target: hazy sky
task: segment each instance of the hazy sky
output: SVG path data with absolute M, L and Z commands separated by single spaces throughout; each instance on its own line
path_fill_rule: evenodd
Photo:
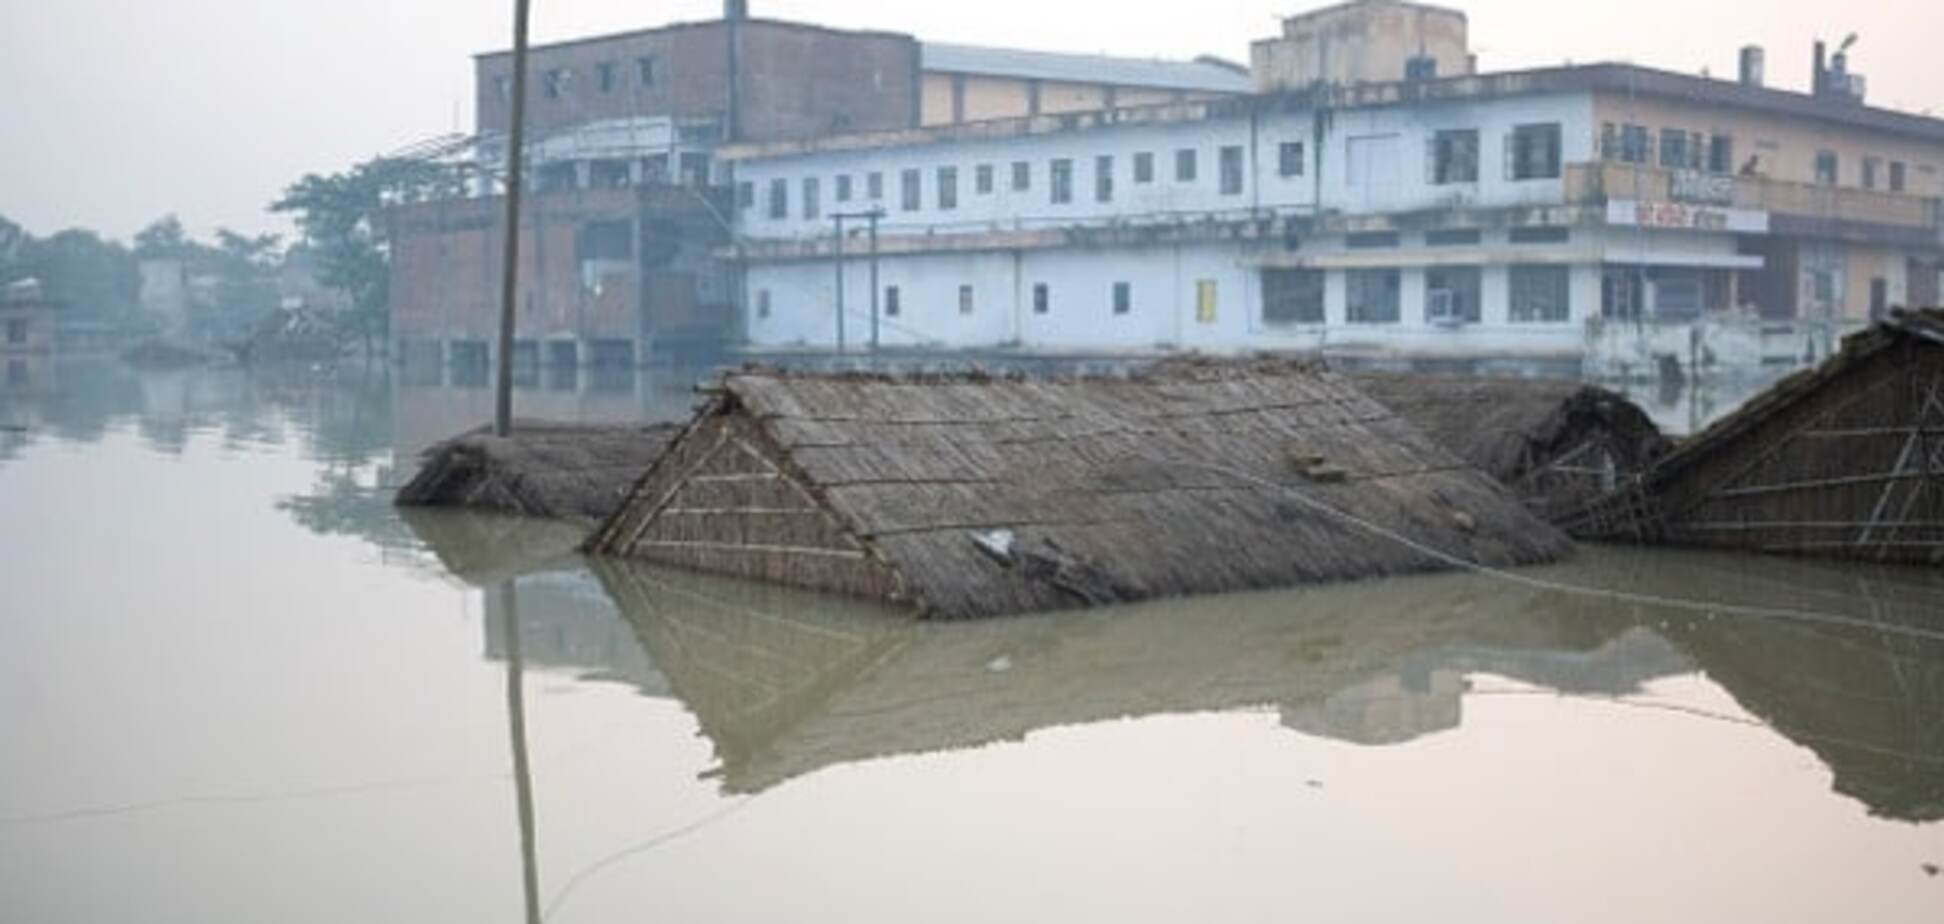
M 221 225 L 252 231 L 286 229 L 263 209 L 288 182 L 306 172 L 334 170 L 470 122 L 471 54 L 511 44 L 509 0 L 0 0 L 0 212 L 40 235 L 79 225 L 124 238 L 163 213 L 177 212 L 196 234 Z M 1470 13 L 1472 43 L 1486 70 L 1610 59 L 1732 76 L 1738 46 L 1751 42 L 1767 45 L 1770 83 L 1799 89 L 1807 83 L 1812 38 L 1861 33 L 1852 68 L 1868 76 L 1872 103 L 1917 111 L 1944 108 L 1944 9 L 1931 0 L 1796 5 L 1764 0 L 1475 0 L 1455 3 Z M 884 0 L 751 0 L 755 15 L 908 32 L 933 40 L 1145 56 L 1187 57 L 1207 52 L 1246 62 L 1249 41 L 1272 34 L 1277 16 L 1321 5 L 1303 0 L 1192 0 L 1178 3 L 1000 0 L 955 4 Z M 716 0 L 534 0 L 535 38 L 543 40 L 712 17 L 722 8 Z

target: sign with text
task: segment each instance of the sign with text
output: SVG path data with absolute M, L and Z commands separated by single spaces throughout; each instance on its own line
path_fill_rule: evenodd
M 1732 205 L 1734 200 L 1735 180 L 1729 176 L 1688 170 L 1673 172 L 1670 179 L 1670 197 L 1679 202 L 1722 205 Z
M 1627 200 L 1612 200 L 1607 205 L 1607 224 L 1613 226 L 1739 233 L 1767 233 L 1770 229 L 1768 212 L 1681 203 L 1644 203 Z

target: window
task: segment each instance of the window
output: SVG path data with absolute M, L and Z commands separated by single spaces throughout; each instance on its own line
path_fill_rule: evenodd
M 1175 153 L 1175 178 L 1177 182 L 1194 182 L 1197 178 L 1197 152 L 1193 149 L 1181 149 Z
M 1661 132 L 1660 165 L 1665 168 L 1674 169 L 1682 169 L 1688 165 L 1688 134 L 1685 130 L 1663 128 Z
M 1564 266 L 1513 265 L 1510 269 L 1510 320 L 1515 323 L 1528 322 L 1561 323 L 1571 320 L 1570 301 L 1569 268 Z
M 1888 191 L 1899 193 L 1906 191 L 1906 168 L 1903 162 L 1893 161 L 1889 163 L 1888 176 Z
M 936 171 L 938 208 L 942 211 L 950 211 L 956 209 L 958 202 L 958 186 L 957 179 L 958 175 L 956 167 L 940 167 Z
M 1641 319 L 1643 305 L 1641 273 L 1636 267 L 1609 268 L 1604 271 L 1602 282 L 1602 314 L 1606 319 L 1629 321 Z
M 1717 174 L 1729 174 L 1734 172 L 1735 168 L 1733 149 L 1733 138 L 1725 135 L 1715 135 L 1710 139 L 1708 159 L 1708 171 Z
M 1873 191 L 1878 185 L 1878 178 L 1883 163 L 1879 158 L 1867 157 L 1862 161 L 1862 187 Z
M 788 215 L 788 192 L 787 181 L 783 179 L 775 179 L 770 182 L 768 217 L 774 220 L 786 219 Z
M 739 209 L 746 210 L 753 208 L 755 203 L 755 192 L 753 182 L 745 181 L 737 183 L 737 202 Z
M 1479 173 L 1479 133 L 1475 130 L 1447 130 L 1436 132 L 1431 141 L 1431 181 L 1433 185 L 1477 183 Z
M 1696 132 L 1689 135 L 1687 168 L 1696 171 L 1702 170 L 1706 164 L 1707 154 L 1707 139 L 1700 133 Z
M 502 102 L 510 101 L 512 94 L 512 81 L 510 77 L 504 76 L 494 77 L 494 83 L 496 94 Z
M 651 56 L 638 58 L 637 63 L 638 80 L 641 87 L 652 87 L 656 85 L 658 68 L 656 59 Z
M 1203 279 L 1196 282 L 1196 318 L 1198 323 L 1206 325 L 1216 323 L 1218 318 L 1219 294 L 1217 281 Z
M 821 217 L 820 179 L 812 177 L 803 179 L 802 184 L 803 218 L 807 220 L 815 220 Z
M 882 172 L 869 172 L 866 177 L 867 197 L 872 201 L 881 201 L 884 196 L 884 181 Z
M 1476 229 L 1446 229 L 1426 232 L 1425 239 L 1426 246 L 1453 246 L 1476 245 L 1482 242 L 1482 233 Z
M 1072 161 L 1067 159 L 1056 159 L 1051 162 L 1050 199 L 1053 204 L 1066 204 L 1072 202 Z
M 1154 155 L 1150 152 L 1142 152 L 1134 155 L 1133 167 L 1134 183 L 1138 185 L 1151 184 L 1154 179 Z
M 1031 166 L 1029 162 L 1018 161 L 1011 164 L 1011 190 L 1021 192 L 1030 190 L 1031 184 Z
M 1838 183 L 1839 163 L 1838 158 L 1835 152 L 1826 150 L 1817 152 L 1814 168 L 1814 179 L 1818 185 L 1833 186 Z
M 1397 323 L 1401 316 L 1401 273 L 1395 269 L 1377 269 L 1373 270 L 1353 270 L 1346 272 L 1346 309 L 1348 322 L 1354 324 L 1382 324 Z
M 885 287 L 884 296 L 884 314 L 889 317 L 899 316 L 901 311 L 901 292 L 898 286 L 893 285 Z
M 1220 149 L 1220 191 L 1222 195 L 1240 195 L 1243 191 L 1244 165 L 1243 161 L 1244 151 L 1241 146 L 1226 146 Z
M 1050 290 L 1047 284 L 1042 283 L 1034 285 L 1033 294 L 1033 313 L 1043 315 L 1050 313 Z
M 1263 319 L 1265 324 L 1274 325 L 1301 324 L 1321 324 L 1325 322 L 1325 271 L 1312 269 L 1270 269 L 1263 272 Z
M 758 290 L 757 297 L 756 314 L 759 319 L 766 319 L 770 317 L 772 312 L 772 300 L 771 291 L 767 289 Z
M 918 169 L 906 169 L 901 172 L 901 207 L 903 211 L 909 212 L 918 211 L 922 204 L 921 175 Z
M 994 176 L 994 167 L 990 164 L 981 164 L 976 167 L 975 174 L 975 186 L 977 194 L 984 195 L 991 194 L 994 190 L 995 183 Z
M 597 63 L 597 82 L 600 92 L 604 94 L 613 92 L 616 84 L 616 66 L 613 61 Z
M 1399 247 L 1401 242 L 1400 235 L 1395 232 L 1364 232 L 1345 235 L 1345 248 L 1350 249 L 1385 249 Z
M 565 90 L 572 73 L 566 69 L 557 68 L 548 70 L 543 76 L 543 85 L 544 95 L 549 99 L 559 99 Z
M 974 310 L 974 288 L 970 285 L 961 285 L 958 290 L 958 310 L 961 315 L 971 315 Z
M 1113 171 L 1114 167 L 1114 157 L 1104 155 L 1096 158 L 1095 167 L 1095 197 L 1097 202 L 1106 203 L 1112 201 L 1114 189 Z
M 1278 149 L 1278 157 L 1279 175 L 1284 178 L 1299 177 L 1305 173 L 1305 145 L 1301 142 L 1282 142 Z
M 1515 181 L 1558 178 L 1561 174 L 1562 140 L 1561 126 L 1557 123 L 1519 125 L 1509 138 L 1508 153 L 1509 178 Z
M 1548 244 L 1565 243 L 1570 240 L 1570 229 L 1562 226 L 1523 226 L 1512 228 L 1508 234 L 1509 241 L 1514 244 Z
M 1132 304 L 1132 290 L 1131 283 L 1125 282 L 1116 282 L 1113 286 L 1113 315 L 1126 315 L 1131 312 Z
M 15 345 L 24 344 L 27 340 L 27 321 L 16 319 L 7 321 L 6 330 L 6 342 Z
M 1619 143 L 1618 159 L 1625 163 L 1646 164 L 1649 159 L 1649 132 L 1645 126 L 1628 124 L 1621 127 Z
M 853 180 L 851 175 L 846 174 L 835 177 L 835 198 L 838 203 L 845 203 L 851 201 L 853 192 Z
M 1435 325 L 1453 325 L 1479 322 L 1481 318 L 1482 270 L 1475 266 L 1462 267 L 1434 267 L 1426 270 L 1425 323 Z

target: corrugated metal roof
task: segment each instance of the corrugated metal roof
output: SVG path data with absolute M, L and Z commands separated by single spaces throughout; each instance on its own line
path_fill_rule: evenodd
M 1253 92 L 1252 80 L 1247 73 L 1205 61 L 1175 61 L 1005 49 L 926 42 L 922 46 L 922 68 L 927 71 L 1113 85 L 1242 94 Z

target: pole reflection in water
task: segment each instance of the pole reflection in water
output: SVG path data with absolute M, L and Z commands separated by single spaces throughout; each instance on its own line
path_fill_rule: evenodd
M 518 820 L 520 831 L 525 917 L 528 924 L 538 924 L 541 920 L 538 887 L 538 869 L 531 775 L 526 737 L 522 655 L 517 586 L 514 578 L 508 577 L 500 582 L 492 591 L 504 616 L 507 645 L 507 698 Z

